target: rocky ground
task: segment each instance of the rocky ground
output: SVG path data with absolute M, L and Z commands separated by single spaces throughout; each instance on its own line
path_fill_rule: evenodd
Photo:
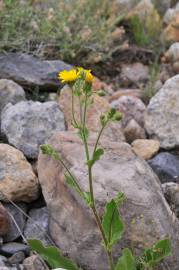
M 0 269 L 44 270 L 49 268 L 37 255 L 33 255 L 26 244 L 26 239 L 31 238 L 41 239 L 46 245 L 54 244 L 61 248 L 62 252 L 74 260 L 85 270 L 96 270 L 96 264 L 99 270 L 107 270 L 106 258 L 102 248 L 99 244 L 99 234 L 93 219 L 89 214 L 89 210 L 79 200 L 76 194 L 69 189 L 64 182 L 64 172 L 58 163 L 39 153 L 39 146 L 46 142 L 54 146 L 59 152 L 78 179 L 82 187 L 87 191 L 86 172 L 84 161 L 84 154 L 81 143 L 75 134 L 70 120 L 71 114 L 70 90 L 57 80 L 57 73 L 65 69 L 71 69 L 71 65 L 59 60 L 43 60 L 27 54 L 10 52 L 0 55 L 0 198 Z M 149 246 L 159 239 L 170 237 L 173 249 L 171 257 L 161 265 L 161 269 L 179 270 L 179 264 L 178 252 L 179 244 L 179 86 L 179 30 L 177 26 L 179 22 L 179 3 L 175 5 L 170 1 L 157 1 L 159 11 L 162 15 L 164 27 L 163 32 L 165 39 L 170 40 L 170 44 L 159 57 L 159 70 L 156 78 L 152 85 L 152 96 L 143 90 L 151 84 L 150 63 L 153 58 L 153 52 L 145 48 L 124 46 L 115 51 L 110 63 L 95 63 L 96 74 L 101 78 L 95 78 L 93 85 L 95 91 L 103 88 L 105 94 L 103 98 L 94 93 L 94 102 L 88 113 L 87 120 L 88 127 L 91 131 L 90 144 L 93 145 L 96 133 L 99 129 L 99 117 L 101 113 L 113 107 L 122 112 L 124 117 L 120 123 L 111 123 L 107 128 L 100 142 L 105 150 L 105 156 L 94 166 L 94 183 L 98 209 L 102 215 L 106 200 L 115 196 L 120 190 L 126 194 L 126 200 L 121 210 L 127 229 L 124 238 L 115 251 L 116 257 L 121 249 L 132 244 L 138 253 L 144 247 Z M 136 6 L 136 1 L 118 0 L 116 4 L 118 8 L 126 9 L 142 17 L 154 7 L 151 1 L 142 1 Z M 117 28 L 111 37 L 118 43 L 123 25 Z M 78 104 L 75 100 L 75 112 L 79 115 Z M 104 72 L 99 72 L 101 66 Z

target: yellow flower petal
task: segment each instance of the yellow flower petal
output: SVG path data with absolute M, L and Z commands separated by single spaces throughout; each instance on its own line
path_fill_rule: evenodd
M 68 70 L 70 71 L 65 70 L 59 73 L 58 75 L 59 81 L 60 79 L 62 83 L 67 83 L 76 81 L 78 77 L 77 72 L 74 68 L 73 70 Z

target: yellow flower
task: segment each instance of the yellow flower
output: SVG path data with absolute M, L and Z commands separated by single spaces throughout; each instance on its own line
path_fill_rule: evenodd
M 91 70 L 87 70 L 80 67 L 78 67 L 78 77 L 82 76 L 82 74 L 85 78 L 85 81 L 89 83 L 92 83 L 94 77 L 93 76 L 91 72 Z
M 86 73 L 86 77 L 85 78 L 86 82 L 91 83 L 92 83 L 94 77 L 93 76 L 91 72 L 91 70 L 86 70 L 85 73 Z
M 78 77 L 77 70 L 75 69 L 71 70 L 68 70 L 70 71 L 65 70 L 61 72 L 60 71 L 58 75 L 59 81 L 60 79 L 62 83 L 68 83 L 76 81 Z

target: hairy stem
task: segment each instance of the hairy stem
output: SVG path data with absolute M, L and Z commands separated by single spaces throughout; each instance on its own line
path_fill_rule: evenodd
M 96 222 L 97 225 L 101 234 L 101 235 L 106 248 L 108 243 L 102 226 L 101 220 L 97 211 L 95 202 L 93 186 L 93 185 L 92 166 L 88 163 L 90 159 L 89 149 L 87 139 L 84 130 L 86 126 L 86 120 L 87 102 L 87 95 L 86 93 L 85 100 L 84 110 L 83 125 L 83 131 L 82 129 L 83 135 L 83 139 L 85 150 L 87 162 L 88 170 L 89 186 L 91 198 L 91 208 L 93 212 Z M 114 268 L 113 264 L 112 253 L 109 251 L 107 251 L 108 260 L 109 262 L 110 270 L 113 270 Z M 98 135 L 94 150 L 93 154 L 95 152 L 100 138 L 105 126 L 104 125 Z

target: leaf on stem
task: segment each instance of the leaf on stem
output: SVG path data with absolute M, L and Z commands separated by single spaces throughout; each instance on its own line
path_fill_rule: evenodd
M 95 162 L 99 160 L 104 153 L 104 150 L 102 148 L 98 148 L 98 150 L 97 148 L 93 155 L 93 158 L 87 162 L 88 165 L 92 167 L 95 163 Z
M 39 240 L 34 239 L 30 239 L 29 238 L 28 243 L 32 250 L 37 252 L 50 266 L 52 269 L 57 268 L 63 268 L 66 270 L 78 270 L 77 266 L 70 260 L 61 255 L 60 251 L 57 247 L 53 246 L 51 246 L 45 247 L 41 241 Z
M 51 156 L 54 160 L 60 160 L 60 156 L 56 150 L 50 145 L 46 144 L 44 144 L 40 146 L 41 149 L 43 154 Z
M 131 251 L 127 248 L 123 250 L 122 255 L 118 260 L 117 264 L 115 268 L 115 270 L 136 270 L 136 264 L 134 256 L 133 256 Z
M 112 250 L 113 245 L 117 243 L 120 238 L 121 238 L 124 231 L 124 225 L 119 213 L 117 205 L 114 198 L 111 201 L 106 204 L 105 212 L 103 218 L 102 224 L 105 235 L 108 243 L 106 248 L 110 251 Z
M 154 245 L 153 246 L 152 248 L 148 249 L 145 250 L 143 255 L 142 258 L 146 264 L 150 267 L 152 267 L 154 266 L 161 261 L 166 257 L 171 255 L 171 241 L 168 239 L 165 239 L 161 240 Z

